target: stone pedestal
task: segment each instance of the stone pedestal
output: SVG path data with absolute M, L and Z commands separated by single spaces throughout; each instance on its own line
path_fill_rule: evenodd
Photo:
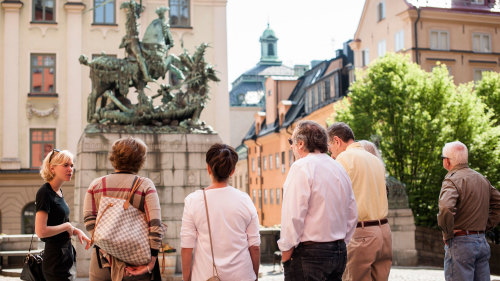
M 146 162 L 142 170 L 137 174 L 150 178 L 156 186 L 160 200 L 162 213 L 162 220 L 168 227 L 164 237 L 164 241 L 177 249 L 177 255 L 176 272 L 181 272 L 180 249 L 180 229 L 185 197 L 193 191 L 210 184 L 210 179 L 206 170 L 205 155 L 208 149 L 212 144 L 222 142 L 218 134 L 172 134 L 150 133 L 83 133 L 78 144 L 76 167 L 77 171 L 75 183 L 74 206 L 74 219 L 79 228 L 84 229 L 83 220 L 83 202 L 89 185 L 93 179 L 113 172 L 113 168 L 108 159 L 108 154 L 114 141 L 122 137 L 131 136 L 142 139 L 148 147 L 148 152 Z M 90 251 L 85 251 L 82 246 L 76 246 L 77 252 L 77 277 L 87 277 L 90 260 Z
M 386 180 L 388 190 L 389 208 L 388 218 L 391 230 L 392 236 L 393 265 L 404 266 L 416 266 L 418 262 L 418 257 L 415 242 L 415 225 L 412 211 L 409 206 L 404 184 L 389 176 Z

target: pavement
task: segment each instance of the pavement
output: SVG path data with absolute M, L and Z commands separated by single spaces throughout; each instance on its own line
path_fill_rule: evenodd
M 444 281 L 444 273 L 442 268 L 424 267 L 400 267 L 392 266 L 390 274 L 389 281 Z M 259 281 L 280 281 L 284 280 L 284 276 L 278 265 L 273 268 L 273 264 L 262 264 L 259 271 L 260 273 Z M 9 277 L 0 275 L 0 281 L 17 281 L 21 279 L 18 277 Z M 500 281 L 500 276 L 495 275 L 491 275 L 491 281 Z M 77 281 L 87 281 L 87 278 L 77 278 Z

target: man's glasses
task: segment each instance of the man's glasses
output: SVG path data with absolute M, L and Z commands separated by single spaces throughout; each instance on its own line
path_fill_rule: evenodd
M 291 146 L 293 144 L 293 140 L 290 138 L 288 138 L 288 141 Z
M 440 155 L 440 159 L 442 160 L 444 159 L 448 159 L 450 158 L 443 155 Z
M 51 153 L 51 155 L 49 159 L 49 163 L 48 161 L 49 165 L 55 153 L 56 152 L 60 152 L 60 150 L 58 149 L 53 149 Z

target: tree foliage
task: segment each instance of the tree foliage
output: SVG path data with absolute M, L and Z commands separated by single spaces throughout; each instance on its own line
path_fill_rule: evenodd
M 373 63 L 364 73 L 358 73 L 358 80 L 351 85 L 349 99 L 336 109 L 335 120 L 345 122 L 351 126 L 357 139 L 368 139 L 377 143 L 382 151 L 388 173 L 407 185 L 410 206 L 413 210 L 417 225 L 435 226 L 438 209 L 438 198 L 442 179 L 446 173 L 439 158 L 443 145 L 447 142 L 459 140 L 469 146 L 471 167 L 488 176 L 493 183 L 499 183 L 498 169 L 500 162 L 499 157 L 499 131 L 490 123 L 491 115 L 483 102 L 475 95 L 470 84 L 457 87 L 444 65 L 435 68 L 429 73 L 421 69 L 419 65 L 410 62 L 408 57 L 394 54 L 389 54 Z

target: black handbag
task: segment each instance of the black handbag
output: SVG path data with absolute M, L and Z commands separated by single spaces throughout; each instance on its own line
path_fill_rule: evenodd
M 31 250 L 33 239 L 34 233 L 32 237 L 29 250 L 24 262 L 20 278 L 21 280 L 30 281 L 45 281 L 43 274 L 42 267 L 43 255 L 43 251 L 39 254 L 31 254 Z

